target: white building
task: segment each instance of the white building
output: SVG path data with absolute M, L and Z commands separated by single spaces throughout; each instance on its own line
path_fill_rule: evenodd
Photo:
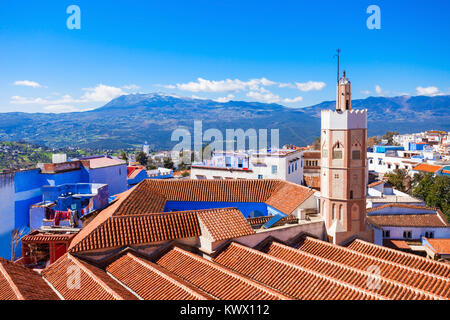
M 377 181 L 368 185 L 367 192 L 367 199 L 366 197 L 367 208 L 375 208 L 383 205 L 390 204 L 405 204 L 425 206 L 425 204 L 422 200 L 414 198 L 407 194 L 399 191 L 393 188 L 390 184 L 383 181 Z
M 269 150 L 254 152 L 213 152 L 212 156 L 210 160 L 206 160 L 201 163 L 194 163 L 191 167 L 191 179 L 280 179 L 298 184 L 302 184 L 303 180 L 303 169 L 302 150 L 298 149 L 279 149 L 274 151 Z
M 374 243 L 379 245 L 398 246 L 399 249 L 419 252 L 424 250 L 420 242 L 421 237 L 432 238 L 450 238 L 450 225 L 441 211 L 421 205 L 391 203 L 367 209 L 367 222 L 374 231 Z

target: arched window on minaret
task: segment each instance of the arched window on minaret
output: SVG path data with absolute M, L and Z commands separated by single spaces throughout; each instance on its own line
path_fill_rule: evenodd
M 342 218 L 342 206 L 343 208 L 342 203 L 339 207 L 339 216 L 338 218 L 341 222 Z
M 332 206 L 332 220 L 335 220 L 336 218 L 336 206 L 334 203 Z
M 353 199 L 353 190 L 350 190 L 350 199 Z

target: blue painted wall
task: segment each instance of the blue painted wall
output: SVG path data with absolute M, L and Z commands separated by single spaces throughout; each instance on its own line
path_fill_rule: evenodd
M 271 207 L 264 203 L 242 202 L 205 202 L 183 201 L 167 201 L 163 212 L 194 210 L 219 208 L 236 207 L 243 215 L 246 219 L 250 216 L 251 212 L 256 211 L 260 212 L 263 216 L 279 214 L 284 215 L 284 214 L 277 210 Z
M 112 196 L 123 192 L 127 190 L 128 183 L 127 182 L 127 169 L 126 164 L 122 164 L 124 165 L 119 165 L 101 168 L 93 169 L 87 169 L 83 167 L 81 171 L 82 182 L 93 183 L 99 183 L 108 184 L 109 188 L 109 194 Z

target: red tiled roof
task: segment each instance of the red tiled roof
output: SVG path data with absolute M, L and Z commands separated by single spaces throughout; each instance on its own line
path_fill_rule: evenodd
M 426 211 L 434 212 L 438 211 L 434 208 L 433 208 L 417 205 L 408 204 L 394 203 L 390 203 L 372 208 L 370 208 L 366 209 L 366 212 L 374 212 L 387 208 L 393 208 L 391 207 L 397 208 L 419 209 L 422 213 Z
M 200 290 L 196 287 L 154 263 L 142 259 L 130 253 L 127 253 L 109 265 L 105 270 L 145 300 L 206 300 L 213 299 L 210 295 Z
M 442 220 L 439 215 L 435 213 L 436 214 L 391 214 L 369 215 L 366 216 L 367 221 L 371 224 L 375 226 L 407 227 L 449 227 L 448 223 Z
M 274 217 L 272 216 L 264 216 L 262 217 L 258 217 L 248 218 L 246 219 L 251 226 L 254 226 L 264 224 Z M 299 219 L 295 216 L 294 215 L 290 215 L 283 218 L 272 226 L 275 226 L 282 225 L 286 223 L 297 223 Z
M 271 196 L 274 191 L 282 182 L 278 180 L 196 180 L 164 180 L 151 179 L 141 182 L 147 184 L 152 189 L 165 196 L 168 201 L 196 201 L 219 202 L 263 202 Z
M 109 276 L 104 271 L 69 254 L 65 254 L 54 263 L 43 271 L 42 274 L 65 299 L 72 300 L 134 300 L 138 298 L 115 280 Z M 78 274 L 80 280 L 79 285 L 76 284 Z
M 342 282 L 373 293 L 379 295 L 385 299 L 399 299 L 403 300 L 410 299 L 438 299 L 441 297 L 432 295 L 420 290 L 415 289 L 400 282 L 384 278 L 382 274 L 378 277 L 374 277 L 374 273 L 363 270 L 359 270 L 340 263 L 289 247 L 280 243 L 272 242 L 266 249 L 267 253 L 273 256 L 292 264 L 297 265 L 328 277 L 338 280 Z M 368 287 L 369 280 L 373 283 L 378 280 L 378 286 Z
M 21 241 L 24 242 L 69 242 L 76 235 L 75 233 L 63 234 L 58 234 L 42 233 L 38 231 L 35 231 L 23 237 L 22 237 Z
M 265 202 L 265 203 L 282 212 L 289 215 L 300 205 L 309 198 L 314 195 L 315 191 L 307 187 L 288 182 L 284 182 L 277 187 L 277 188 Z
M 450 265 L 422 257 L 417 255 L 409 254 L 396 250 L 377 245 L 356 239 L 347 247 L 350 249 L 364 254 L 368 254 L 374 257 L 395 263 L 398 263 L 408 267 L 417 269 L 426 272 L 434 274 L 438 276 L 445 277 L 449 280 L 447 284 L 447 291 L 450 296 Z
M 69 250 L 78 251 L 89 250 L 133 244 L 146 243 L 145 241 L 163 241 L 187 237 L 199 236 L 197 214 L 201 211 L 193 211 L 191 219 L 187 211 L 183 213 L 178 212 L 179 216 L 162 213 L 155 215 L 149 214 L 164 211 L 165 201 L 264 202 L 285 213 L 289 214 L 315 192 L 311 189 L 291 183 L 278 180 L 202 180 L 144 180 L 136 186 L 118 196 L 115 202 L 103 210 L 73 238 Z M 240 220 L 241 225 L 231 227 L 230 222 L 222 221 L 222 225 L 215 231 L 215 237 L 223 239 L 228 233 L 223 230 L 235 228 L 231 234 L 246 235 L 251 230 L 247 227 L 243 227 L 243 220 Z M 149 231 L 148 227 L 144 227 L 141 223 L 149 223 L 156 229 Z M 227 213 L 214 211 L 215 215 Z M 210 223 L 209 231 L 214 229 Z M 236 216 L 235 211 L 229 214 Z M 146 216 L 138 219 L 138 215 Z M 216 223 L 221 219 L 215 218 Z M 168 230 L 158 228 L 169 228 Z M 235 217 L 234 222 L 238 222 Z M 160 220 L 164 220 L 161 225 Z M 180 219 L 171 219 L 176 217 Z
M 373 187 L 384 183 L 384 181 L 376 181 L 368 185 L 368 187 Z
M 383 246 L 399 250 L 410 250 L 411 248 L 406 241 L 402 240 L 394 239 L 383 239 Z
M 336 262 L 361 271 L 367 271 L 375 266 L 379 268 L 380 272 L 384 278 L 399 282 L 416 289 L 424 291 L 430 294 L 437 295 L 446 298 L 450 298 L 450 291 L 449 266 L 445 264 L 429 260 L 434 266 L 434 268 L 426 268 L 426 270 L 421 270 L 415 267 L 405 265 L 403 260 L 415 259 L 419 258 L 427 260 L 421 257 L 399 251 L 378 246 L 377 247 L 389 250 L 391 256 L 404 257 L 393 261 L 384 259 L 390 255 L 384 255 L 377 256 L 357 251 L 349 247 L 343 247 L 308 237 L 307 237 L 299 247 L 300 250 L 331 261 Z
M 141 183 L 135 187 L 132 192 L 127 195 L 121 202 L 114 214 L 115 216 L 120 215 L 129 215 L 151 213 L 163 212 L 165 205 L 166 201 L 166 197 L 158 192 L 151 189 L 147 183 Z
M 0 258 L 0 300 L 59 300 L 58 296 L 38 273 L 16 263 Z
M 304 151 L 303 154 L 304 159 L 319 159 L 321 158 L 321 154 L 320 150 L 316 150 L 318 151 Z
M 417 166 L 413 168 L 413 170 L 420 171 L 428 172 L 433 173 L 443 168 L 442 166 L 432 165 L 424 163 L 422 163 Z
M 230 300 L 269 300 L 290 299 L 288 297 L 237 273 L 199 256 L 176 247 L 175 247 L 161 257 L 157 259 L 156 263 L 204 291 L 219 299 Z
M 424 244 L 434 252 L 438 254 L 442 254 L 449 255 L 450 253 L 450 240 L 449 238 L 441 239 L 430 238 L 426 238 L 427 243 L 430 245 Z
M 113 216 L 90 232 L 79 242 L 69 249 L 73 252 L 77 252 L 82 251 L 125 246 L 172 240 L 182 238 L 197 237 L 201 235 L 196 211 L 150 214 L 131 215 Z
M 246 220 L 240 211 L 236 208 L 227 208 L 223 209 L 202 210 L 198 212 L 198 217 L 199 221 L 206 229 L 212 241 L 218 241 L 233 238 L 250 235 L 255 233 L 250 224 Z
M 279 259 L 275 257 L 241 245 L 236 243 L 232 243 L 215 258 L 214 261 L 221 264 L 250 278 L 298 299 L 307 300 L 318 300 L 379 299 L 378 295 L 370 293 L 362 288 L 355 287 L 335 279 L 288 262 Z

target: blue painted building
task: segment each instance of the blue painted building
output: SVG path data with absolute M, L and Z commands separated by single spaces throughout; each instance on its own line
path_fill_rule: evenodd
M 97 156 L 78 159 L 61 163 L 52 163 L 38 164 L 38 168 L 29 170 L 24 170 L 8 173 L 4 173 L 0 174 L 0 257 L 10 259 L 11 255 L 11 232 L 15 229 L 22 229 L 29 231 L 30 224 L 29 213 L 30 207 L 35 204 L 43 201 L 43 186 L 57 186 L 66 184 L 89 183 L 93 183 L 108 184 L 109 195 L 117 194 L 127 190 L 127 175 L 126 162 L 106 156 Z
M 378 153 L 385 153 L 389 151 L 400 151 L 404 150 L 404 147 L 400 146 L 396 146 L 378 145 L 374 145 L 373 148 L 373 152 Z

